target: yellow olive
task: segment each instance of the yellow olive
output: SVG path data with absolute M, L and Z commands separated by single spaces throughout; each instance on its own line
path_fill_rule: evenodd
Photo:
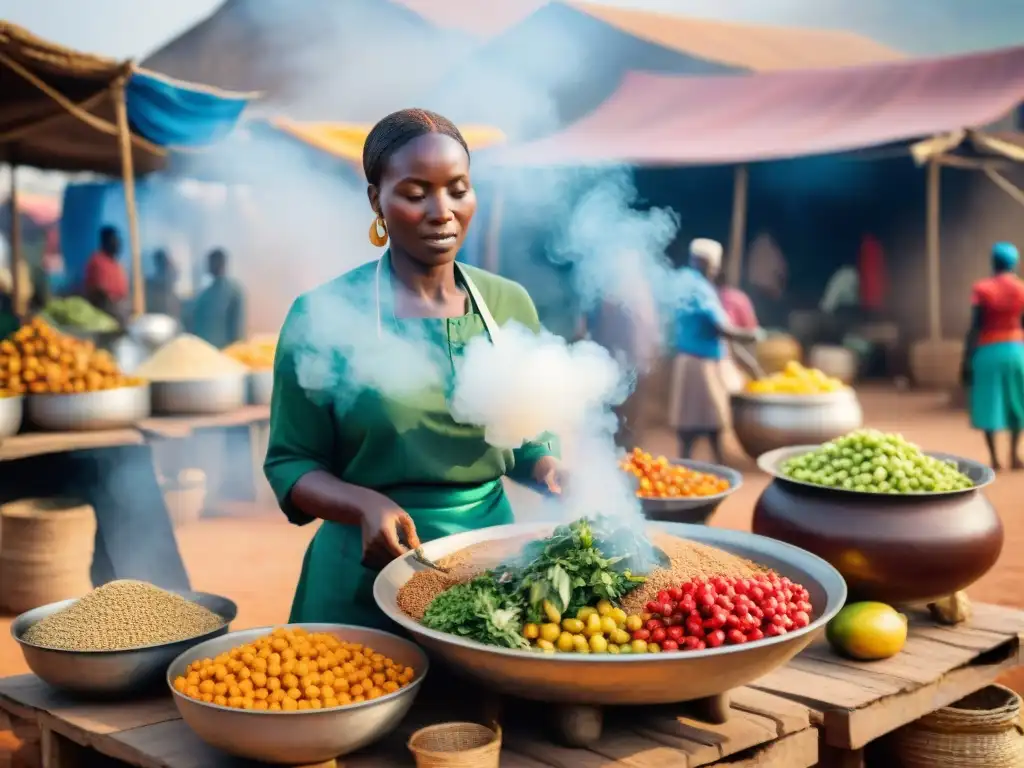
M 589 646 L 591 651 L 595 653 L 606 653 L 608 646 L 608 641 L 601 635 L 592 635 L 589 640 Z
M 610 615 L 616 623 L 616 625 L 620 627 L 624 625 L 627 619 L 627 615 L 623 609 L 619 608 L 615 608 L 611 611 Z
M 589 643 L 587 638 L 582 635 L 573 635 L 573 644 L 575 652 L 589 652 Z
M 566 631 L 561 633 L 556 643 L 556 646 L 559 651 L 566 652 L 572 651 L 574 647 L 573 636 L 570 632 Z
M 613 618 L 607 615 L 600 618 L 601 631 L 605 634 L 610 634 L 617 630 L 617 626 Z
M 610 654 L 616 655 L 620 654 L 620 649 L 619 645 L 613 644 L 609 644 L 607 647 L 607 652 Z
M 602 633 L 602 622 L 600 616 L 595 613 L 588 615 L 586 621 L 585 634 L 589 636 Z
M 608 600 L 603 599 L 598 602 L 596 607 L 598 614 L 602 616 L 606 616 L 610 614 L 614 607 Z
M 625 624 L 628 631 L 635 632 L 643 627 L 643 621 L 640 616 L 634 615 L 627 617 Z
M 555 647 L 552 642 L 542 638 L 537 640 L 536 646 L 546 652 L 555 652 Z
M 522 634 L 524 638 L 531 640 L 536 640 L 539 636 L 539 628 L 537 624 L 529 623 L 524 625 Z
M 630 643 L 630 637 L 629 633 L 621 629 L 617 629 L 609 634 L 609 640 L 614 643 L 620 645 Z
M 578 619 L 572 618 L 567 618 L 562 620 L 562 629 L 573 634 L 581 634 L 585 628 L 584 622 Z
M 549 622 L 556 624 L 560 623 L 561 619 L 561 614 L 549 600 L 545 600 L 542 605 L 544 613 Z
M 661 650 L 660 646 L 656 643 L 647 643 L 647 653 L 659 653 Z
M 557 623 L 545 623 L 539 629 L 539 634 L 541 639 L 546 641 L 552 643 L 558 638 L 561 633 L 561 629 Z
M 631 654 L 633 651 L 632 645 L 628 643 L 619 645 L 619 650 L 621 654 Z
M 586 621 L 590 615 L 596 614 L 597 612 L 595 608 L 587 606 L 580 609 L 577 613 L 577 618 L 581 620 Z
M 647 643 L 642 640 L 634 640 L 631 645 L 633 653 L 647 653 Z

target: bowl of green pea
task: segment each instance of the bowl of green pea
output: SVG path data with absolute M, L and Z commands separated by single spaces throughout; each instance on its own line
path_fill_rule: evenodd
M 845 576 L 852 597 L 899 604 L 930 601 L 953 594 L 975 582 L 995 564 L 1003 546 L 1002 522 L 982 491 L 995 480 L 992 470 L 979 462 L 941 452 L 924 451 L 899 435 L 871 430 L 858 430 L 817 446 L 795 446 L 772 451 L 758 458 L 758 467 L 773 478 L 755 505 L 753 532 L 799 546 L 827 560 Z

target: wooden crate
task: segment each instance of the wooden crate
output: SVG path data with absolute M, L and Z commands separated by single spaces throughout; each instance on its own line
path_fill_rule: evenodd
M 589 750 L 557 748 L 528 721 L 544 717 L 544 704 L 524 704 L 534 718 L 503 717 L 505 731 L 502 768 L 695 768 L 727 765 L 736 768 L 809 768 L 818 762 L 818 735 L 810 723 L 808 709 L 802 705 L 752 689 L 740 689 L 733 696 L 733 715 L 726 725 L 709 725 L 687 718 L 682 707 L 657 707 L 610 712 L 603 737 Z M 38 729 L 44 768 L 113 768 L 120 765 L 141 768 L 255 768 L 255 763 L 229 758 L 202 743 L 180 719 L 169 697 L 127 704 L 104 704 L 77 702 L 52 691 L 32 675 L 0 679 L 0 711 L 20 724 L 20 733 L 33 726 Z M 417 706 L 398 731 L 370 749 L 337 762 L 346 768 L 381 768 L 414 764 L 405 744 L 413 730 L 428 724 L 466 717 L 423 702 Z
M 813 722 L 822 729 L 822 765 L 854 766 L 863 764 L 863 747 L 895 730 L 994 682 L 1004 672 L 1022 664 L 1021 639 L 1024 634 L 1024 612 L 994 605 L 974 604 L 974 617 L 967 623 L 953 627 L 937 625 L 924 611 L 910 613 L 910 631 L 904 652 L 888 660 L 864 663 L 840 659 L 821 639 L 786 666 L 755 682 L 754 687 L 809 706 Z

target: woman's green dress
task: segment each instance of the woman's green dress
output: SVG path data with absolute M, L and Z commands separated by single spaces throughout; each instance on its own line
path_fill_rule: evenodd
M 278 346 L 265 473 L 289 521 L 301 525 L 313 521 L 290 502 L 291 488 L 309 471 L 324 470 L 349 483 L 379 491 L 411 514 L 422 542 L 453 534 L 512 522 L 513 516 L 500 479 L 505 475 L 522 480 L 530 479 L 535 461 L 552 453 L 551 443 L 529 443 L 514 451 L 495 448 L 485 442 L 482 428 L 455 423 L 449 412 L 446 396 L 451 392 L 455 362 L 471 339 L 486 332 L 498 344 L 501 325 L 513 320 L 536 331 L 541 327 L 533 303 L 521 285 L 478 269 L 458 264 L 457 277 L 471 298 L 472 309 L 462 317 L 399 319 L 394 316 L 390 261 L 387 252 L 381 261 L 364 265 L 297 299 L 286 319 Z M 334 622 L 387 629 L 389 622 L 373 601 L 372 587 L 376 572 L 362 566 L 362 541 L 359 527 L 324 521 L 307 550 L 289 621 L 294 622 Z M 442 372 L 445 383 L 415 393 L 390 396 L 352 381 L 346 333 L 359 335 L 361 355 L 381 337 L 415 339 L 416 350 L 426 350 Z M 321 381 L 331 382 L 329 391 L 308 391 L 299 385 L 300 370 L 321 365 Z M 338 342 L 328 351 L 311 344 L 311 339 L 323 340 L 336 325 Z M 365 321 L 376 312 L 379 325 Z

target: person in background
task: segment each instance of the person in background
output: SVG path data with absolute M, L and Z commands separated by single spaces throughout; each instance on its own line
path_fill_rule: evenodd
M 166 251 L 158 248 L 153 255 L 154 273 L 146 282 L 146 312 L 153 314 L 163 314 L 181 320 L 181 303 L 176 291 L 178 276 L 178 270 Z
M 787 262 L 779 246 L 770 234 L 761 232 L 749 246 L 747 260 L 748 265 L 747 274 L 752 300 L 758 308 L 758 315 L 762 322 L 771 327 L 785 327 L 787 323 L 786 308 L 782 302 L 788 279 L 788 267 Z
M 1000 242 L 992 247 L 992 276 L 974 283 L 971 297 L 972 311 L 971 325 L 966 338 L 961 369 L 961 381 L 969 390 L 969 407 L 972 426 L 983 431 L 993 470 L 1001 469 L 995 446 L 995 433 L 1009 431 L 1011 438 L 1011 469 L 1024 468 L 1019 449 L 1020 434 L 1024 429 L 1024 331 L 1021 326 L 1024 315 L 1024 282 L 1016 274 L 1019 258 L 1018 249 L 1010 243 Z
M 720 269 L 723 249 L 720 243 L 707 239 L 695 239 L 690 244 L 689 266 L 683 268 L 687 283 L 693 289 L 676 315 L 675 346 L 677 354 L 673 363 L 670 399 L 670 422 L 679 437 L 681 457 L 691 459 L 696 442 L 703 437 L 708 439 L 716 463 L 725 463 L 720 436 L 729 423 L 729 397 L 722 366 L 726 341 L 751 342 L 761 338 L 761 329 L 743 330 L 735 327 L 728 317 L 713 283 Z
M 243 339 L 246 325 L 244 298 L 241 286 L 234 280 L 227 276 L 227 253 L 220 248 L 212 250 L 208 257 L 208 271 L 212 281 L 196 298 L 191 310 L 191 332 L 216 347 L 223 348 Z
M 84 285 L 85 298 L 99 309 L 123 321 L 127 315 L 127 301 L 129 294 L 129 285 L 126 271 L 119 260 L 122 244 L 118 231 L 113 226 L 104 226 L 100 231 L 99 248 L 90 258 L 86 265 Z
M 728 318 L 734 327 L 747 331 L 755 331 L 759 326 L 757 316 L 751 300 L 742 289 L 727 285 L 724 280 L 724 273 L 720 273 L 718 283 L 718 295 Z M 727 343 L 726 357 L 723 361 L 723 372 L 729 393 L 739 392 L 743 387 L 746 377 L 737 364 L 738 358 L 747 369 L 756 369 L 756 363 L 744 349 Z

